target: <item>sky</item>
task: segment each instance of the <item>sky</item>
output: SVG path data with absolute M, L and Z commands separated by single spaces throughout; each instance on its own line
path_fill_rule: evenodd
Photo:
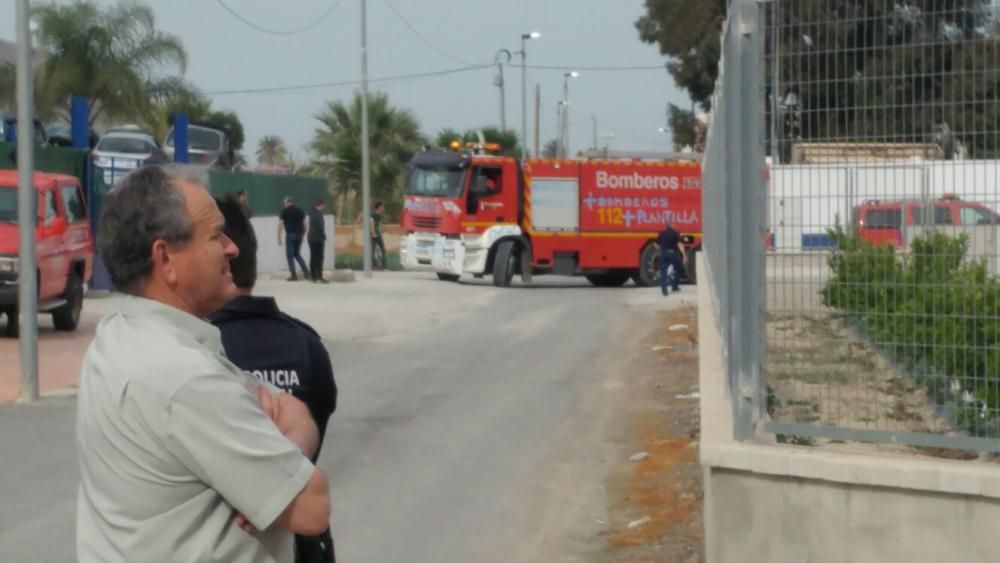
M 570 151 L 593 145 L 593 115 L 598 119 L 598 135 L 615 135 L 607 141 L 614 150 L 669 150 L 671 138 L 657 129 L 665 127 L 667 102 L 689 107 L 688 97 L 673 84 L 656 46 L 641 43 L 633 24 L 643 11 L 643 0 L 368 0 L 368 66 L 371 79 L 446 70 L 492 63 L 498 50 L 519 51 L 521 33 L 538 30 L 543 36 L 527 43 L 528 64 L 567 67 L 554 70 L 528 69 L 529 139 L 533 138 L 535 83 L 541 86 L 541 143 L 558 135 L 557 110 L 567 69 L 579 69 L 580 77 L 570 80 Z M 158 28 L 181 38 L 190 56 L 186 78 L 212 97 L 214 107 L 236 111 L 245 125 L 247 139 L 244 151 L 251 160 L 260 137 L 278 134 L 301 162 L 317 124 L 315 117 L 329 101 L 348 101 L 359 88 L 358 84 L 266 93 L 222 93 L 234 91 L 360 80 L 360 0 L 225 0 L 228 6 L 255 25 L 275 31 L 297 30 L 316 22 L 326 11 L 330 14 L 302 34 L 274 35 L 255 30 L 225 10 L 216 0 L 154 0 Z M 369 90 L 386 92 L 392 104 L 413 111 L 424 133 L 433 138 L 442 128 L 467 129 L 500 124 L 499 90 L 494 84 L 496 65 L 482 69 L 425 78 L 372 83 Z M 521 125 L 521 68 L 505 67 L 507 126 L 519 132 Z M 14 41 L 15 0 L 0 0 L 0 38 Z M 656 69 L 622 71 L 588 71 L 588 67 L 652 66 Z M 394 7 L 426 42 L 399 20 L 390 7 Z M 114 5 L 113 0 L 96 0 L 101 5 Z

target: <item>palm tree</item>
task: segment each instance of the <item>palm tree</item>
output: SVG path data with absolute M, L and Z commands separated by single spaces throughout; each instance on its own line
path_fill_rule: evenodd
M 555 158 L 558 156 L 558 152 L 559 144 L 557 139 L 549 139 L 544 146 L 542 153 L 542 156 L 546 158 Z
M 260 139 L 256 153 L 258 164 L 262 166 L 270 166 L 274 167 L 281 166 L 287 166 L 289 162 L 288 152 L 284 142 L 279 136 L 273 135 L 267 135 Z
M 89 97 L 89 120 L 91 125 L 99 119 L 139 121 L 150 111 L 151 99 L 160 94 L 174 90 L 180 81 L 168 71 L 175 70 L 181 75 L 186 69 L 187 55 L 179 38 L 156 30 L 154 13 L 151 7 L 135 2 L 122 2 L 102 10 L 93 1 L 85 0 L 66 5 L 48 4 L 35 7 L 32 16 L 38 27 L 34 37 L 36 46 L 47 55 L 36 71 L 36 107 L 40 116 L 47 119 L 61 117 L 68 120 L 70 97 L 76 95 Z M 6 89 L 12 81 L 0 77 L 0 84 Z M 0 70 L 4 74 L 14 71 L 11 64 Z M 10 98 L 12 93 L 4 91 L 0 98 Z
M 357 209 L 354 205 L 361 193 L 361 96 L 357 93 L 349 105 L 339 101 L 330 101 L 316 118 L 320 123 L 309 146 L 312 159 L 305 172 L 329 178 L 334 189 L 334 194 L 341 205 L 340 213 L 341 219 L 353 220 Z M 371 184 L 373 197 L 385 202 L 388 214 L 392 216 L 399 212 L 402 204 L 401 191 L 406 163 L 424 142 L 417 121 L 410 111 L 393 107 L 384 93 L 369 94 L 368 108 L 371 158 Z M 351 204 L 351 209 L 343 209 L 344 204 Z

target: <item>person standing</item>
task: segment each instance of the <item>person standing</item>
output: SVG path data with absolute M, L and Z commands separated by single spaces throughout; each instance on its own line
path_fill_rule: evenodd
M 256 263 L 257 242 L 252 225 L 241 212 L 237 203 L 231 200 L 217 202 L 225 220 L 224 232 L 238 248 L 240 254 L 230 261 L 233 280 L 239 295 L 210 317 L 210 321 L 220 330 L 223 347 L 228 358 L 245 372 L 296 397 L 307 406 L 319 433 L 319 444 L 311 461 L 317 462 L 330 417 L 336 408 L 337 390 L 329 355 L 318 334 L 308 325 L 280 311 L 274 297 L 253 296 L 257 270 Z M 330 563 L 335 560 L 333 537 L 328 528 L 321 536 L 296 536 L 297 563 Z
M 306 217 L 304 212 L 294 204 L 292 196 L 285 196 L 284 201 L 284 207 L 279 216 L 278 235 L 278 245 L 282 246 L 282 234 L 285 233 L 285 247 L 290 276 L 287 281 L 297 281 L 298 277 L 295 268 L 295 262 L 299 264 L 303 272 L 303 277 L 309 277 L 309 271 L 304 260 L 301 255 L 301 247 L 306 229 Z
M 372 259 L 373 267 L 378 270 L 383 270 L 386 266 L 386 250 L 384 242 L 383 231 L 384 203 L 380 201 L 375 201 L 372 210 L 370 230 L 372 245 Z
M 295 534 L 319 535 L 328 527 L 330 511 L 328 479 L 310 460 L 319 449 L 319 430 L 303 402 L 245 373 L 225 357 L 219 330 L 205 320 L 238 294 L 228 263 L 239 251 L 223 231 L 224 219 L 207 188 L 203 170 L 174 166 L 150 166 L 130 172 L 105 197 L 97 237 L 99 252 L 115 285 L 128 295 L 102 320 L 84 358 L 77 403 L 76 444 L 80 478 L 76 512 L 77 561 L 95 563 L 238 561 L 252 563 L 293 563 Z
M 253 217 L 252 211 L 249 205 L 249 199 L 246 190 L 242 189 L 237 192 L 237 199 L 244 213 L 248 219 Z
M 675 292 L 680 291 L 679 280 L 684 270 L 683 263 L 686 257 L 680 244 L 680 234 L 671 223 L 667 223 L 664 229 L 658 235 L 658 241 L 660 249 L 660 282 L 661 290 L 664 296 L 669 295 L 668 286 Z
M 308 211 L 308 222 L 307 237 L 310 253 L 310 268 L 312 281 L 316 283 L 327 283 L 323 276 L 324 249 L 326 240 L 324 211 L 325 207 L 325 201 L 321 198 L 316 200 L 315 205 Z

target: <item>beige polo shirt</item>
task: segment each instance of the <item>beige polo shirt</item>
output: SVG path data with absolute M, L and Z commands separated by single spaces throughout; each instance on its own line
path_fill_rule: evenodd
M 194 563 L 217 562 L 284 563 L 293 561 L 293 534 L 271 525 L 304 487 L 315 468 L 263 412 L 254 392 L 259 382 L 225 359 L 218 329 L 201 319 L 151 300 L 128 297 L 116 312 L 103 319 L 83 361 L 77 416 L 77 446 L 81 477 L 77 511 L 77 552 L 80 563 Z M 235 512 L 243 513 L 261 532 L 250 536 L 234 523 Z

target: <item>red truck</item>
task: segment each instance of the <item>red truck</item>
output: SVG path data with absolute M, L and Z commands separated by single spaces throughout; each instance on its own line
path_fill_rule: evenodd
M 980 203 L 964 201 L 954 195 L 947 194 L 936 200 L 894 200 L 890 201 L 868 200 L 852 209 L 852 221 L 860 238 L 876 245 L 889 244 L 895 247 L 906 247 L 905 231 L 914 227 L 918 228 L 935 225 L 940 226 L 964 226 L 995 225 L 1000 224 L 1000 215 L 988 207 Z
M 687 275 L 694 282 L 695 262 L 701 247 L 701 175 L 699 163 L 632 160 L 530 159 L 522 162 L 513 158 L 468 152 L 424 151 L 410 161 L 402 221 L 401 259 L 405 269 L 433 269 L 442 280 L 458 280 L 462 274 L 492 275 L 495 286 L 508 287 L 517 273 L 526 283 L 538 274 L 583 275 L 595 286 L 621 286 L 631 279 L 643 287 L 658 283 L 659 251 L 654 239 L 667 222 L 673 223 L 681 232 L 688 256 Z
M 35 232 L 38 284 L 38 311 L 51 313 L 56 331 L 74 331 L 78 326 L 84 298 L 84 285 L 89 282 L 92 273 L 94 249 L 85 201 L 78 179 L 68 175 L 36 173 L 33 178 L 36 191 L 38 215 Z M 0 310 L 7 319 L 5 334 L 9 337 L 18 337 L 18 315 L 19 247 L 17 170 L 0 170 Z

